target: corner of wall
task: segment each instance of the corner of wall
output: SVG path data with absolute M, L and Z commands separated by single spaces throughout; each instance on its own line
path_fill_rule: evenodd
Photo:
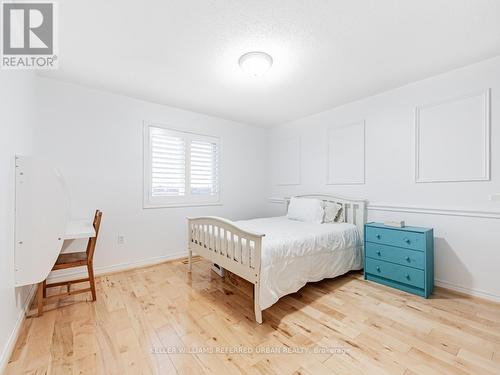
M 11 333 L 6 343 L 0 356 L 0 374 L 2 374 L 6 369 L 13 352 L 19 335 L 23 324 L 26 318 L 26 315 L 29 309 L 31 302 L 34 297 L 36 290 L 36 285 L 31 285 L 28 293 L 23 303 L 23 305 L 19 312 L 19 314 Z

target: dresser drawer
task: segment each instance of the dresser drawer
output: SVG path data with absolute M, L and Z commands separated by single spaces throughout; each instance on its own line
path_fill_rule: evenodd
M 421 269 L 424 269 L 425 261 L 425 256 L 424 252 L 389 246 L 385 245 L 368 242 L 366 244 L 366 257 L 381 260 Z
M 425 249 L 426 243 L 426 238 L 424 234 L 420 233 L 405 231 L 371 227 L 366 227 L 366 241 L 376 243 L 389 245 L 422 251 Z
M 425 284 L 425 280 L 424 271 L 383 261 L 375 260 L 376 259 L 366 258 L 366 265 L 365 272 L 384 278 L 402 283 L 412 285 L 419 288 L 424 288 Z

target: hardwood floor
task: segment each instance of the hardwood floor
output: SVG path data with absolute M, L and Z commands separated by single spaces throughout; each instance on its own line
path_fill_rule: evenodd
M 309 284 L 297 293 L 285 297 L 263 313 L 264 324 L 258 326 L 253 319 L 252 290 L 247 282 L 230 275 L 224 281 L 210 271 L 207 261 L 197 260 L 193 265 L 192 277 L 186 271 L 186 265 L 178 261 L 101 277 L 97 281 L 97 303 L 88 302 L 92 296 L 78 295 L 59 302 L 59 308 L 47 307 L 48 311 L 41 318 L 27 318 L 7 369 L 7 374 L 151 374 L 207 374 L 384 374 L 500 374 L 500 304 L 462 296 L 440 289 L 428 300 L 364 281 L 360 273 L 353 273 L 337 278 Z M 177 349 L 192 348 L 190 353 L 173 352 Z

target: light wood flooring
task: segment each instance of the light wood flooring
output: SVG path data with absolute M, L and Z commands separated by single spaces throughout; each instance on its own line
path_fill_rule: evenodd
M 91 296 L 74 296 L 60 302 L 57 310 L 51 305 L 42 317 L 26 319 L 7 370 L 7 374 L 215 374 L 441 374 L 500 374 L 500 304 L 469 298 L 439 288 L 429 300 L 365 281 L 360 273 L 353 273 L 337 278 L 309 284 L 298 292 L 285 297 L 263 313 L 264 324 L 254 323 L 252 290 L 247 282 L 231 275 L 223 280 L 211 272 L 206 261 L 198 260 L 194 263 L 192 277 L 186 271 L 186 265 L 178 261 L 101 277 L 97 282 L 97 303 L 87 302 Z M 171 352 L 189 347 L 193 352 L 185 354 Z

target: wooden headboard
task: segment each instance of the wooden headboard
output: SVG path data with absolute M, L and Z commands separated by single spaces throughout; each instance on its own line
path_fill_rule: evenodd
M 361 237 L 361 241 L 364 242 L 364 225 L 366 222 L 367 213 L 366 215 L 366 200 L 353 199 L 325 194 L 305 194 L 303 195 L 297 195 L 293 197 L 299 198 L 303 198 L 318 199 L 325 202 L 334 202 L 341 205 L 344 212 L 345 222 L 353 224 L 357 227 Z M 287 204 L 287 208 L 290 201 L 290 198 L 286 198 Z

